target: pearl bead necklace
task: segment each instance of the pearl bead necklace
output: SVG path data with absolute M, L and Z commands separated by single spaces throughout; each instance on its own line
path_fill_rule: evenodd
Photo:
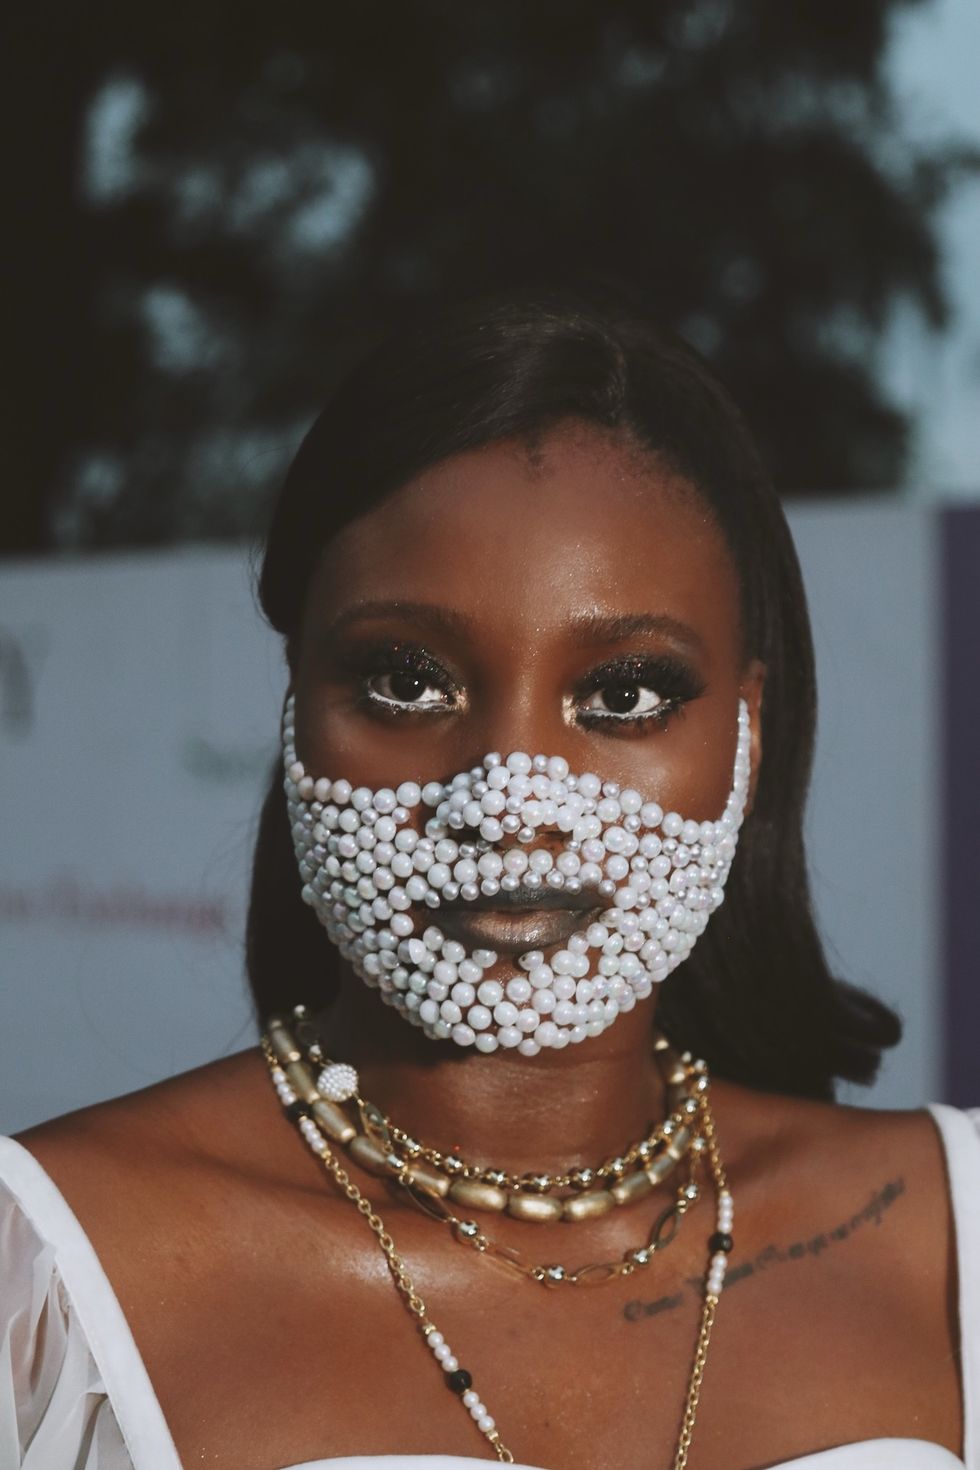
M 295 749 L 295 696 L 286 700 L 282 731 L 285 794 L 303 895 L 354 972 L 428 1037 L 489 1053 L 503 1046 L 530 1056 L 601 1034 L 619 1015 L 628 1012 L 687 957 L 723 896 L 744 815 L 750 775 L 750 729 L 747 705 L 740 700 L 732 788 L 719 821 L 694 821 L 592 773 L 572 774 L 562 756 L 490 753 L 476 766 L 445 781 L 412 782 L 376 789 L 308 774 Z M 517 972 L 499 979 L 489 973 L 497 964 L 497 953 L 448 940 L 436 921 L 424 925 L 417 911 L 504 892 L 541 889 L 596 895 L 596 916 L 549 956 L 536 949 L 519 956 Z M 532 846 L 538 833 L 562 834 L 562 851 Z
M 287 1115 L 296 1122 L 304 1138 L 347 1199 L 356 1206 L 376 1238 L 402 1302 L 415 1321 L 452 1394 L 458 1396 L 480 1433 L 485 1437 L 500 1462 L 514 1463 L 514 1456 L 501 1437 L 494 1418 L 473 1386 L 472 1375 L 461 1365 L 458 1357 L 430 1317 L 425 1302 L 420 1296 L 382 1218 L 339 1163 L 327 1139 L 293 1090 L 266 1036 L 263 1047 L 277 1093 Z M 734 1204 L 726 1180 L 709 1103 L 705 1093 L 701 1103 L 708 1156 L 716 1194 L 716 1229 L 708 1239 L 709 1261 L 703 1289 L 703 1300 L 696 1347 L 682 1414 L 680 1431 L 671 1470 L 685 1470 L 693 1435 L 710 1337 L 725 1277 L 728 1257 L 733 1249 Z

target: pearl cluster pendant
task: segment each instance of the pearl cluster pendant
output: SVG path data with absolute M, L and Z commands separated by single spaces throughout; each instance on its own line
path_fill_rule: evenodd
M 478 765 L 443 782 L 404 781 L 395 788 L 353 787 L 348 780 L 311 777 L 296 754 L 294 695 L 285 706 L 282 735 L 287 807 L 305 900 L 356 973 L 428 1036 L 489 1053 L 503 1046 L 530 1056 L 596 1036 L 643 999 L 685 959 L 723 897 L 744 814 L 750 774 L 750 732 L 747 705 L 740 700 L 732 789 L 718 821 L 690 820 L 631 789 L 589 773 L 575 775 L 561 756 L 490 753 Z M 519 956 L 517 972 L 497 978 L 497 953 L 446 938 L 436 918 L 441 905 L 520 889 L 596 893 L 595 918 L 550 955 L 534 949 Z M 561 834 L 561 851 L 534 845 L 537 834 Z

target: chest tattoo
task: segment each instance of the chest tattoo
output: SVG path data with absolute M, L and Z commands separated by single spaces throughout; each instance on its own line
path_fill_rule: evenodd
M 870 1223 L 877 1227 L 881 1225 L 884 1215 L 905 1190 L 904 1176 L 898 1177 L 873 1190 L 865 1204 L 848 1218 L 825 1230 L 783 1246 L 771 1243 L 747 1260 L 739 1260 L 737 1252 L 733 1254 L 725 1282 L 726 1289 L 736 1282 L 761 1274 L 774 1266 L 797 1262 L 808 1257 L 818 1257 Z M 635 1323 L 682 1306 L 688 1294 L 683 1290 L 650 1300 L 632 1299 L 625 1304 L 622 1314 L 627 1322 Z M 686 1283 L 687 1291 L 700 1298 L 703 1281 L 699 1276 L 688 1278 Z

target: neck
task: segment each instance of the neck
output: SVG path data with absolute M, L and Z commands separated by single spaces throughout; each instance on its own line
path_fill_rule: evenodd
M 435 1043 L 410 1026 L 359 981 L 346 977 L 335 1003 L 316 1018 L 328 1056 L 358 1068 L 361 1093 L 415 1138 L 444 1152 L 456 1150 L 466 1161 L 502 1168 L 515 1173 L 534 1171 L 559 1172 L 569 1165 L 591 1166 L 622 1152 L 668 1113 L 665 1084 L 651 1048 L 654 998 L 617 1019 L 607 1031 L 578 1045 L 528 1058 L 507 1050 L 485 1055 L 447 1043 Z

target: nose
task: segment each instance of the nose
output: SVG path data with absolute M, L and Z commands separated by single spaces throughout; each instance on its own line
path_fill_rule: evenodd
M 565 758 L 520 752 L 491 752 L 467 770 L 451 778 L 435 805 L 436 820 L 452 829 L 459 842 L 489 843 L 501 850 L 530 844 L 559 851 L 570 837 L 575 815 L 567 808 L 569 767 Z M 440 795 L 435 785 L 425 797 Z
M 551 670 L 543 667 L 530 651 L 526 650 L 521 657 L 510 659 L 506 670 L 496 670 L 474 694 L 470 715 L 460 733 L 464 735 L 463 748 L 458 752 L 470 767 L 480 763 L 488 752 L 497 753 L 504 762 L 510 761 L 530 775 L 540 774 L 534 759 L 568 753 L 570 730 L 565 720 L 562 695 Z

